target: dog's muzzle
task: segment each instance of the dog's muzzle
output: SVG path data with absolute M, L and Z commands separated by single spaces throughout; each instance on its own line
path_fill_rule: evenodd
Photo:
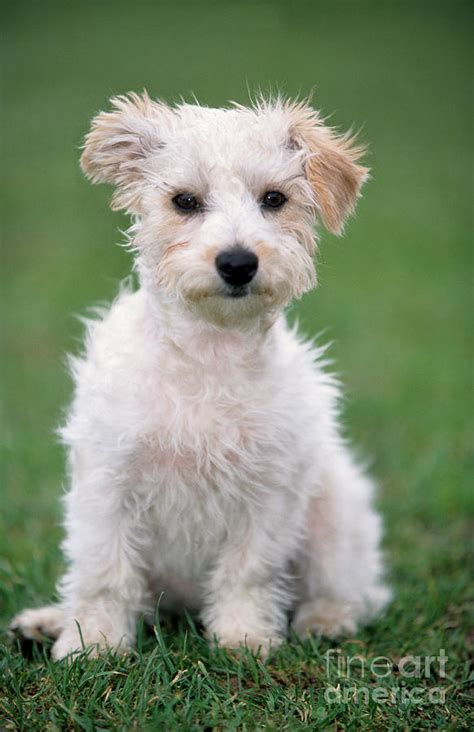
M 235 247 L 230 250 L 222 252 L 216 257 L 215 262 L 216 268 L 220 276 L 224 282 L 230 289 L 230 294 L 237 296 L 242 295 L 247 293 L 247 285 L 253 280 L 258 268 L 258 257 L 252 252 L 242 247 Z

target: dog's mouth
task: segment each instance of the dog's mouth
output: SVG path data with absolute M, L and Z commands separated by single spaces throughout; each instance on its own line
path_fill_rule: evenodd
M 246 296 L 250 293 L 250 289 L 248 285 L 227 285 L 224 292 L 224 297 L 229 297 L 234 299 L 241 298 Z

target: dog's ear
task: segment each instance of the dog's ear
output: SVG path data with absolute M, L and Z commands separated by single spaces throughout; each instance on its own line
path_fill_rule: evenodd
M 303 151 L 306 176 L 313 190 L 316 207 L 326 228 L 336 234 L 341 234 L 347 217 L 353 212 L 363 184 L 368 179 L 369 169 L 358 163 L 365 151 L 364 147 L 356 144 L 354 137 L 349 134 L 339 135 L 332 129 L 324 125 L 318 113 L 305 103 L 288 103 L 287 109 L 290 115 L 289 145 Z
M 95 183 L 105 182 L 114 184 L 118 187 L 114 193 L 111 205 L 114 210 L 125 209 L 134 213 L 139 213 L 141 209 L 140 202 L 142 186 L 144 179 L 144 163 L 147 157 L 162 146 L 159 136 L 159 127 L 164 114 L 170 113 L 170 109 L 161 103 L 152 101 L 146 92 L 141 95 L 132 93 L 111 99 L 112 111 L 99 113 L 94 119 L 90 131 L 86 137 L 80 162 L 83 173 Z

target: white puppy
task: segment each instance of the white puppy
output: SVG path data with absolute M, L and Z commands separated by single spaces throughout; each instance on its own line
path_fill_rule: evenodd
M 113 111 L 97 115 L 86 141 L 81 166 L 93 182 L 114 183 L 113 208 L 126 210 L 134 216 L 129 238 L 136 256 L 139 290 L 125 290 L 100 320 L 89 323 L 84 357 L 71 359 L 76 394 L 61 436 L 69 451 L 70 476 L 64 548 L 70 567 L 60 584 L 60 604 L 19 614 L 11 625 L 27 637 L 56 636 L 53 655 L 57 660 L 85 645 L 123 650 L 133 644 L 138 614 L 152 617 L 158 597 L 164 605 L 199 609 L 209 637 L 225 647 L 275 648 L 285 635 L 287 612 L 292 609 L 297 633 L 350 634 L 382 608 L 390 595 L 382 580 L 379 519 L 371 505 L 373 484 L 356 465 L 338 427 L 338 386 L 323 369 L 322 352 L 301 341 L 285 323 L 282 308 L 314 286 L 315 219 L 339 234 L 369 172 L 357 162 L 362 153 L 349 136 L 337 136 L 308 105 L 280 100 L 218 110 L 185 104 L 173 107 L 133 94 L 112 100 Z

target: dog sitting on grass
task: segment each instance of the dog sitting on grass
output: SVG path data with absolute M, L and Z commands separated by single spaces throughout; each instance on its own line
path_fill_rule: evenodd
M 136 291 L 123 290 L 110 309 L 88 325 L 84 356 L 71 359 L 76 393 L 61 435 L 69 453 L 70 487 L 66 499 L 66 537 L 63 545 L 69 568 L 60 583 L 60 601 L 54 606 L 20 612 L 11 627 L 27 638 L 55 637 L 52 655 L 58 660 L 85 647 L 93 654 L 108 648 L 121 652 L 133 645 L 138 615 L 153 618 L 157 600 L 165 607 L 185 607 L 199 611 L 210 640 L 230 649 L 244 645 L 265 654 L 284 639 L 290 612 L 297 634 L 347 635 L 379 612 L 390 597 L 382 579 L 379 518 L 371 506 L 373 485 L 355 463 L 338 425 L 338 385 L 324 369 L 323 351 L 301 341 L 282 315 L 285 306 L 315 286 L 315 221 L 339 235 L 369 173 L 359 162 L 363 150 L 347 135 L 337 135 L 308 104 L 279 99 L 218 110 L 187 103 L 173 107 L 138 94 L 113 98 L 111 111 L 97 115 L 85 143 L 81 166 L 91 181 L 114 184 L 113 209 L 124 209 L 133 216 L 130 234 L 140 286 Z

